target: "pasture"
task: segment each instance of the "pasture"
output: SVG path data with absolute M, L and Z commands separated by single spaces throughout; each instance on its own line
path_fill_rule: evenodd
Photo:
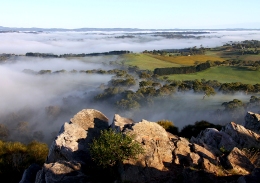
M 220 66 L 216 67 L 212 67 L 206 70 L 200 72 L 188 74 L 183 74 L 167 75 L 168 78 L 172 80 L 190 80 L 199 79 L 214 80 L 218 80 L 218 81 L 223 83 L 230 82 L 238 82 L 252 84 L 260 83 L 260 71 L 254 71 L 250 70 L 245 67 L 241 68 L 242 67 L 223 66 Z

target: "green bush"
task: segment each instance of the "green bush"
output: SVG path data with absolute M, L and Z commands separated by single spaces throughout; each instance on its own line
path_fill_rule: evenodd
M 23 144 L 19 142 L 6 142 L 0 141 L 0 180 L 9 180 L 7 181 L 11 183 L 13 182 L 15 183 L 20 181 L 22 177 L 24 170 L 28 168 L 32 163 L 36 163 L 40 165 L 43 164 L 48 154 L 48 149 L 47 144 L 42 143 L 34 141 L 27 145 Z
M 173 122 L 168 120 L 161 120 L 156 123 L 160 125 L 161 125 L 166 131 L 176 135 L 178 135 L 178 128 L 174 126 Z
M 135 141 L 134 141 L 132 136 L 126 135 L 121 133 L 117 133 L 111 129 L 107 130 L 105 130 L 101 131 L 101 134 L 99 138 L 95 139 L 94 139 L 92 144 L 90 144 L 90 153 L 93 160 L 98 166 L 101 166 L 105 168 L 109 166 L 113 166 L 120 162 L 122 162 L 127 159 L 132 158 L 137 158 L 138 154 L 143 153 L 143 149 L 139 143 Z

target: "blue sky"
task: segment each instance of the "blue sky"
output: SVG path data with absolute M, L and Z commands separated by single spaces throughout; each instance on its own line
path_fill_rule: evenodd
M 85 27 L 106 28 L 161 28 L 165 29 L 172 28 L 255 28 L 260 28 L 259 12 L 260 0 L 220 0 L 216 1 L 206 0 L 121 0 L 37 0 L 0 0 L 1 4 L 0 19 L 0 26 L 13 27 L 31 27 L 54 28 L 81 28 Z

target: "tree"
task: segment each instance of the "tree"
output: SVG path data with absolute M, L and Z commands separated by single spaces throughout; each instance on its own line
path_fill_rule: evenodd
M 214 96 L 216 93 L 213 87 L 209 86 L 205 85 L 207 86 L 203 86 L 202 89 L 204 92 L 203 100 L 207 95 L 209 98 L 210 95 Z
M 173 122 L 168 120 L 159 120 L 161 121 L 157 121 L 157 125 L 158 124 L 163 127 L 166 131 L 171 133 L 174 134 L 178 135 L 178 128 L 174 126 Z
M 124 161 L 125 160 L 132 158 L 136 159 L 138 155 L 144 151 L 140 144 L 137 142 L 133 140 L 133 137 L 125 134 L 119 133 L 117 133 L 111 129 L 107 130 L 105 130 L 101 131 L 101 134 L 99 138 L 95 139 L 94 139 L 92 144 L 90 144 L 90 153 L 93 160 L 98 166 L 101 166 L 105 168 L 110 166 L 114 166 L 119 163 Z

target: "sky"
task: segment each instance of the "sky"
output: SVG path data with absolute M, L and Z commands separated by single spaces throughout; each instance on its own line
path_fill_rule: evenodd
M 216 1 L 204 0 L 119 0 L 44 0 L 40 1 L 30 0 L 0 0 L 1 4 L 0 18 L 0 26 L 9 27 L 21 27 L 28 28 L 32 27 L 49 28 L 66 28 L 70 29 L 79 28 L 133 28 L 156 29 L 191 28 L 260 28 L 260 21 L 258 15 L 260 4 L 260 0 L 220 0 Z

